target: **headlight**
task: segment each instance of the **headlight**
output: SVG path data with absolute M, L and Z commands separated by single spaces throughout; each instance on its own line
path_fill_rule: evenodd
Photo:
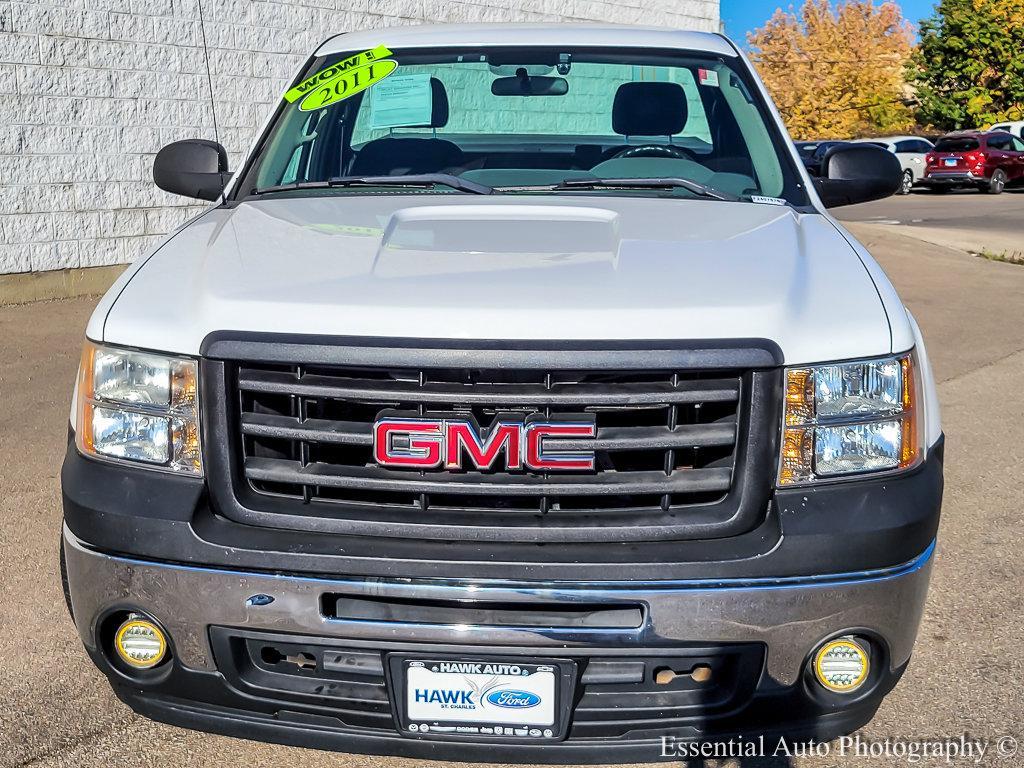
M 917 427 L 917 387 L 912 354 L 892 358 L 787 369 L 782 450 L 779 473 L 779 485 L 803 484 L 861 473 L 891 471 L 908 468 L 917 462 L 921 455 Z
M 79 450 L 84 454 L 113 460 L 137 463 L 184 474 L 202 475 L 200 440 L 197 364 L 195 360 L 107 347 L 85 342 L 79 374 L 77 404 L 76 439 Z

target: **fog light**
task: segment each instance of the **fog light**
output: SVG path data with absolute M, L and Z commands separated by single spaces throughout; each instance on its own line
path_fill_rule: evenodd
M 828 642 L 819 649 L 814 658 L 814 672 L 819 683 L 828 690 L 841 693 L 849 693 L 858 689 L 867 678 L 870 666 L 868 653 L 864 646 L 852 637 L 846 637 Z
M 160 663 L 166 655 L 167 645 L 165 636 L 161 629 L 153 622 L 134 614 L 121 624 L 115 635 L 114 646 L 118 656 L 123 662 L 136 669 L 150 669 Z

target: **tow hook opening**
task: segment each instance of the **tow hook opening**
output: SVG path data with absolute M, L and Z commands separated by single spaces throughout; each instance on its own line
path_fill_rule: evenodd
M 710 666 L 698 664 L 687 670 L 678 671 L 668 667 L 663 667 L 655 670 L 654 677 L 655 683 L 659 685 L 668 685 L 678 678 L 690 678 L 693 682 L 701 684 L 709 682 L 712 677 L 712 670 Z
M 315 670 L 318 666 L 316 657 L 310 653 L 302 652 L 289 653 L 281 650 L 274 646 L 266 645 L 261 649 L 260 656 L 263 662 L 269 665 L 287 664 L 295 666 L 301 670 Z

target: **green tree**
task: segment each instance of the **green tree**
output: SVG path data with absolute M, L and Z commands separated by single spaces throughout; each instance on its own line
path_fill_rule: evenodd
M 920 103 L 917 116 L 921 122 L 942 129 L 981 127 L 998 121 L 1024 118 L 1024 0 L 941 0 L 933 16 L 921 22 L 919 34 L 920 42 L 908 68 L 908 80 L 915 86 Z

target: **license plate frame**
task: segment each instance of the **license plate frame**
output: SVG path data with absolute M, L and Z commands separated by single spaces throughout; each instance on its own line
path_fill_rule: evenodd
M 440 740 L 463 740 L 526 743 L 546 743 L 563 740 L 567 735 L 577 674 L 576 661 L 564 658 L 520 657 L 477 655 L 391 653 L 387 657 L 388 687 L 399 734 L 409 738 Z M 434 718 L 415 712 L 409 713 L 409 669 L 416 664 L 431 672 L 421 679 L 433 680 L 432 666 L 441 670 L 437 680 L 464 678 L 471 665 L 492 668 L 480 674 L 492 677 L 491 671 L 502 666 L 525 669 L 532 674 L 539 672 L 538 668 L 549 667 L 553 678 L 552 723 L 544 724 L 511 722 L 518 707 L 506 708 L 489 707 L 488 712 L 500 711 L 500 721 L 481 719 L 484 715 L 477 708 L 464 719 L 453 711 L 451 717 Z M 504 690 L 514 690 L 515 675 L 498 676 L 507 681 L 481 692 L 484 696 Z M 476 682 L 475 672 L 470 677 Z
M 958 158 L 952 157 L 944 158 L 944 166 L 949 167 L 954 167 L 959 163 Z

